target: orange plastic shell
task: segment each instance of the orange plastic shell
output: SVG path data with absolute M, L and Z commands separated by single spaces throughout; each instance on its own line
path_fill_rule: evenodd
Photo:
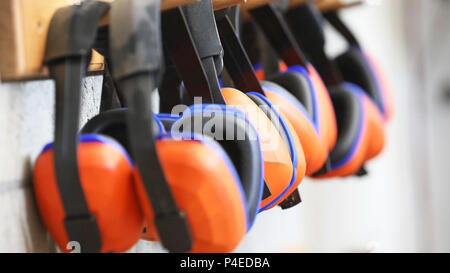
M 89 209 L 96 217 L 100 232 L 102 243 L 101 252 L 123 252 L 132 247 L 138 240 L 142 232 L 144 220 L 136 195 L 133 179 L 133 168 L 122 153 L 118 149 L 102 143 L 93 142 L 78 144 L 78 162 L 81 182 Z M 64 225 L 65 214 L 54 171 L 53 151 L 50 149 L 41 154 L 36 161 L 34 175 L 34 188 L 38 209 L 44 224 L 61 251 L 70 252 L 66 247 L 69 241 Z M 83 245 L 80 250 L 83 252 Z
M 243 197 L 232 173 L 222 157 L 211 147 L 195 140 L 184 140 L 180 141 L 169 139 L 159 140 L 156 144 L 157 151 L 160 162 L 177 204 L 180 209 L 185 212 L 193 238 L 193 247 L 191 252 L 230 252 L 239 244 L 246 232 L 246 215 Z M 148 223 L 148 231 L 143 238 L 159 238 L 153 223 L 154 213 L 137 170 L 135 174 L 138 196 Z

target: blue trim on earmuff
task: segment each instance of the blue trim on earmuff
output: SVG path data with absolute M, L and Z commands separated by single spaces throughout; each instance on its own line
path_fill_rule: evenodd
M 231 114 L 236 117 L 241 118 L 245 122 L 253 129 L 256 134 L 257 142 L 259 147 L 261 147 L 260 140 L 257 132 L 253 124 L 249 121 L 247 117 L 242 110 L 235 107 L 225 105 L 213 104 L 203 104 L 201 105 L 193 105 L 189 107 L 192 111 L 191 110 L 190 114 L 207 113 L 212 113 L 216 111 L 226 115 Z M 263 194 L 264 182 L 264 165 L 262 152 L 260 149 L 260 159 L 261 157 L 260 166 L 260 177 L 261 177 L 259 194 L 258 201 L 255 207 L 254 217 L 252 222 L 248 224 L 247 231 L 250 230 L 254 223 L 257 215 L 259 211 L 259 209 Z M 175 126 L 180 121 L 176 121 L 171 127 Z M 186 111 L 183 115 L 189 115 Z M 199 133 L 195 135 L 200 135 Z
M 220 88 L 224 88 L 225 87 L 223 83 L 223 81 L 221 77 L 218 77 L 218 81 Z
M 292 100 L 288 97 L 286 96 L 276 88 L 271 87 L 273 86 L 263 85 L 263 89 L 267 91 L 276 93 L 284 98 L 290 102 L 299 109 L 308 121 L 312 124 L 314 129 L 315 129 L 316 133 L 318 133 L 318 128 L 317 128 L 315 123 L 307 112 L 303 105 L 296 100 Z
M 116 149 L 125 156 L 127 160 L 132 167 L 134 167 L 134 165 L 132 160 L 127 151 L 115 140 L 113 138 L 102 135 L 96 134 L 84 134 L 79 136 L 79 143 L 102 143 L 110 146 Z M 41 152 L 39 156 L 43 154 L 45 152 L 53 148 L 54 142 L 49 142 L 51 143 L 46 144 Z
M 158 115 L 162 115 L 160 114 L 153 113 L 153 117 L 156 121 L 161 132 L 165 132 L 164 126 L 163 125 L 158 116 Z M 107 110 L 102 113 L 105 113 L 120 110 L 124 111 L 129 109 L 126 107 L 119 107 L 121 108 L 116 108 Z
M 331 164 L 331 169 L 333 170 L 341 167 L 348 163 L 354 156 L 360 143 L 362 140 L 362 130 L 364 123 L 365 118 L 364 113 L 363 106 L 364 108 L 363 101 L 363 96 L 365 95 L 365 91 L 355 84 L 347 82 L 341 84 L 344 90 L 346 90 L 354 94 L 358 97 L 358 102 L 360 105 L 359 115 L 360 117 L 359 121 L 357 137 L 357 141 L 354 142 L 352 147 L 349 153 L 343 158 L 337 162 Z
M 217 152 L 218 152 L 221 157 L 229 168 L 236 183 L 239 190 L 243 206 L 244 206 L 244 211 L 246 227 L 246 230 L 248 230 L 250 226 L 248 217 L 247 212 L 247 203 L 244 190 L 242 184 L 242 182 L 239 177 L 236 170 L 229 157 L 220 145 L 214 142 L 209 138 L 199 134 L 191 132 L 192 133 L 183 133 L 176 136 L 176 138 L 170 133 L 158 136 L 156 140 L 173 140 L 180 139 L 190 141 L 196 141 L 203 144 L 207 145 Z
M 319 138 L 321 135 L 320 136 L 319 126 L 320 114 L 318 110 L 319 107 L 317 98 L 316 89 L 312 81 L 308 72 L 305 67 L 298 65 L 293 65 L 295 66 L 291 66 L 286 70 L 285 74 L 287 72 L 291 72 L 298 73 L 304 76 L 308 82 L 309 85 L 311 89 L 312 98 L 313 102 L 313 109 L 314 117 L 312 117 L 314 127 L 315 127 L 317 134 L 318 132 Z
M 263 69 L 263 64 L 262 63 L 258 63 L 254 65 L 253 66 L 253 70 L 256 71 L 262 69 Z
M 238 108 L 236 107 L 220 104 L 195 104 L 190 106 L 182 113 L 182 117 L 183 116 L 187 114 L 198 113 L 199 109 L 203 111 L 207 110 L 207 112 L 220 111 L 224 114 L 236 114 L 237 116 L 247 120 L 247 118 L 244 112 Z
M 259 212 L 262 212 L 275 203 L 280 200 L 281 197 L 291 188 L 295 181 L 297 177 L 297 170 L 298 157 L 297 150 L 294 143 L 293 142 L 293 138 L 291 133 L 286 123 L 278 111 L 270 102 L 267 98 L 259 93 L 254 92 L 250 92 L 247 94 L 251 94 L 256 96 L 264 101 L 278 117 L 281 125 L 287 136 L 289 144 L 290 149 L 292 152 L 292 156 L 291 161 L 293 165 L 293 173 L 291 179 L 291 180 L 287 188 L 277 197 L 271 202 L 259 210 Z
M 162 122 L 158 116 L 157 114 L 153 113 L 153 117 L 154 119 L 157 123 L 159 127 L 160 131 L 160 133 L 164 133 L 166 132 L 164 126 Z
M 159 113 L 155 115 L 161 120 L 177 120 L 182 116 L 176 116 L 171 114 L 165 113 Z
M 382 116 L 385 117 L 386 113 L 385 107 L 384 105 L 385 99 L 381 90 L 380 83 L 378 78 L 370 62 L 367 58 L 363 51 L 360 47 L 354 47 L 359 53 L 362 57 L 367 67 L 368 67 L 372 77 L 374 80 L 376 87 L 378 95 L 381 101 L 379 103 L 375 103 L 383 114 Z

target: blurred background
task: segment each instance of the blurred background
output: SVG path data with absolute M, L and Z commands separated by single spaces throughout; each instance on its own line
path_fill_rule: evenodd
M 450 252 L 450 180 L 447 172 L 450 168 L 450 31 L 450 1 L 438 0 L 369 0 L 366 5 L 342 11 L 343 18 L 359 37 L 364 48 L 374 56 L 385 70 L 390 79 L 396 103 L 394 120 L 388 125 L 388 144 L 382 155 L 368 164 L 369 176 L 362 178 L 337 179 L 324 181 L 305 180 L 300 187 L 303 203 L 296 207 L 286 211 L 277 208 L 259 215 L 253 228 L 235 252 Z M 0 173 L 0 252 L 47 252 L 56 250 L 38 217 L 31 189 L 31 166 L 44 144 L 52 140 L 54 91 L 52 82 L 48 80 L 22 83 L 0 83 Z M 83 84 L 82 124 L 98 112 L 102 77 L 88 77 Z M 344 49 L 345 43 L 328 27 L 327 34 L 330 38 L 327 45 L 330 54 L 337 54 Z M 141 242 L 129 252 L 155 252 L 164 251 L 157 243 Z
M 324 182 L 306 179 L 300 187 L 303 203 L 287 212 L 276 209 L 260 214 L 254 227 L 237 251 L 366 252 L 417 252 L 450 251 L 450 181 L 448 173 L 450 164 L 450 0 L 371 0 L 366 5 L 347 9 L 341 12 L 343 18 L 359 38 L 364 48 L 375 57 L 387 73 L 393 89 L 396 106 L 394 119 L 387 127 L 388 144 L 382 155 L 368 164 L 369 176 L 362 178 L 336 179 Z M 326 32 L 329 38 L 327 49 L 330 54 L 336 55 L 345 49 L 345 44 L 329 26 Z

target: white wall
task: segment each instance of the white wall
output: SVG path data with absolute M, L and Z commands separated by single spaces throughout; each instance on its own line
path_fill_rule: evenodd
M 450 226 L 449 201 L 450 187 L 447 172 L 450 153 L 449 137 L 450 131 L 450 112 L 449 101 L 442 102 L 442 86 L 449 85 L 450 38 L 449 1 L 407 0 L 368 1 L 372 4 L 347 10 L 341 13 L 360 39 L 365 49 L 375 56 L 387 72 L 393 87 L 396 104 L 395 118 L 388 127 L 388 145 L 382 155 L 368 165 L 370 176 L 363 178 L 335 179 L 325 182 L 306 180 L 301 186 L 301 193 L 304 202 L 298 207 L 286 212 L 277 209 L 261 214 L 254 227 L 237 251 L 303 251 L 324 252 L 443 251 L 450 251 Z M 342 51 L 345 45 L 332 30 L 327 30 L 330 40 L 326 48 L 332 55 Z

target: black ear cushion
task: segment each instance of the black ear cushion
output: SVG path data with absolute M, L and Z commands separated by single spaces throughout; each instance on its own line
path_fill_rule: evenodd
M 128 139 L 126 123 L 126 113 L 127 109 L 116 109 L 114 110 L 106 111 L 96 116 L 87 122 L 80 132 L 83 134 L 100 134 L 108 136 L 113 138 L 121 144 L 126 150 L 130 154 L 130 149 Z M 153 118 L 153 129 L 156 134 L 161 133 L 161 125 L 158 119 Z
M 377 83 L 372 70 L 367 60 L 363 55 L 360 49 L 352 48 L 336 58 L 336 62 L 343 77 L 345 81 L 353 83 L 357 85 L 363 89 L 375 102 L 378 107 L 382 110 L 382 99 L 379 92 Z
M 173 125 L 177 120 L 175 119 L 168 119 L 160 117 L 159 118 L 166 132 L 170 132 L 171 129 Z
M 335 110 L 338 133 L 338 138 L 335 146 L 330 155 L 331 163 L 334 163 L 338 162 L 347 156 L 351 151 L 355 144 L 358 140 L 362 116 L 362 106 L 359 102 L 359 98 L 353 93 L 343 89 L 345 87 L 339 87 L 330 91 L 330 96 Z
M 312 91 L 308 81 L 305 76 L 299 73 L 291 72 L 287 72 L 285 73 L 281 73 L 271 76 L 269 80 L 281 86 L 285 89 L 297 99 L 304 107 L 312 119 L 314 119 L 314 106 L 313 102 Z
M 262 165 L 263 161 L 256 131 L 245 118 L 219 111 L 214 111 L 208 114 L 194 113 L 190 115 L 184 116 L 173 125 L 172 130 L 176 132 L 186 132 L 186 126 L 190 127 L 189 131 L 208 136 L 215 140 L 226 152 L 230 158 L 239 176 L 244 190 L 247 203 L 247 214 L 249 223 L 253 223 L 254 219 L 259 208 L 260 200 L 262 192 L 261 184 L 263 180 Z M 194 119 L 201 120 L 202 126 L 194 126 Z M 212 124 L 214 124 L 213 128 L 208 127 Z M 211 181 L 214 182 L 213 176 Z

